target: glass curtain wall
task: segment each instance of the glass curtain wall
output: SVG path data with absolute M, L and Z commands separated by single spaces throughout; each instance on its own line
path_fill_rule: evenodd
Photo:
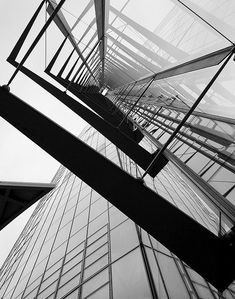
M 69 171 L 61 167 L 58 171 L 53 181 L 57 183 L 57 187 L 47 196 L 41 200 L 25 228 L 10 253 L 1 270 L 0 278 L 1 284 L 1 298 L 7 299 L 14 298 L 114 298 L 180 298 L 219 298 L 217 290 L 168 250 L 87 185 Z M 186 212 L 213 232 L 218 234 L 218 217 L 203 201 L 179 174 L 173 164 L 169 163 L 155 179 L 146 176 L 145 181 L 149 186 Z M 81 139 L 135 177 L 139 177 L 142 171 L 138 166 L 93 128 L 87 127 L 81 135 Z M 235 288 L 233 284 L 224 293 L 223 298 L 235 298 Z M 149 150 L 155 146 L 146 139 L 142 143 Z

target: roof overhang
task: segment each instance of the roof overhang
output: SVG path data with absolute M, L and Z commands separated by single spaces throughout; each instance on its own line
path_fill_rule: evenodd
M 19 215 L 41 198 L 54 188 L 56 186 L 53 184 L 36 183 L 6 182 L 0 182 L 0 230 L 2 229 Z

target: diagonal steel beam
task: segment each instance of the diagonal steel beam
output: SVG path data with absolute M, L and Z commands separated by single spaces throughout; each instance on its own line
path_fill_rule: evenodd
M 212 284 L 221 292 L 235 279 L 235 271 L 234 264 L 235 260 L 234 249 L 234 245 L 229 245 L 222 239 L 216 236 L 204 227 L 153 191 L 144 184 L 127 173 L 83 142 L 30 106 L 11 93 L 6 88 L 0 87 L 0 115 L 65 166 L 144 229 L 176 255 L 190 266 Z
M 56 98 L 88 123 L 99 131 L 103 135 L 113 143 L 142 168 L 146 170 L 148 166 L 151 162 L 154 157 L 154 155 L 150 153 L 140 146 L 135 141 L 124 134 L 116 127 L 112 125 L 100 117 L 95 113 L 78 102 L 55 86 L 39 76 L 25 67 L 22 67 L 21 71 L 30 78 Z M 154 178 L 160 170 L 166 165 L 168 161 L 163 157 L 162 161 L 151 171 L 148 173 Z

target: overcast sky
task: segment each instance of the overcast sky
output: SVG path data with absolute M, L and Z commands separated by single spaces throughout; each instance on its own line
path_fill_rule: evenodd
M 41 182 L 50 182 L 60 164 L 22 134 L 0 117 L 0 181 Z M 0 55 L 0 85 L 6 84 L 14 70 L 14 69 L 6 60 L 25 26 L 41 1 L 36 0 L 32 1 L 26 0 L 15 1 L 11 0 L 0 0 L 0 36 L 1 40 Z M 11 85 L 11 92 L 30 104 L 76 135 L 79 134 L 85 123 L 73 113 L 67 109 L 55 99 L 22 74 L 18 74 L 16 78 Z M 33 210 L 32 206 L 31 208 L 19 217 L 0 232 L 0 266 L 6 257 Z

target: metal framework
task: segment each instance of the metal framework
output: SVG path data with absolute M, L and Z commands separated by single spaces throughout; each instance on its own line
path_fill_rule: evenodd
M 235 278 L 235 272 L 231 266 L 234 259 L 234 233 L 235 211 L 233 200 L 235 187 L 234 120 L 224 102 L 228 101 L 231 107 L 235 107 L 233 103 L 234 96 L 229 88 L 223 83 L 234 78 L 226 69 L 231 64 L 235 49 L 229 33 L 233 32 L 227 23 L 190 1 L 173 1 L 174 5 L 152 31 L 131 17 L 128 0 L 119 10 L 113 5 L 111 0 L 88 1 L 79 13 L 74 24 L 70 24 L 63 13 L 65 0 L 58 4 L 54 1 L 43 1 L 32 18 L 7 60 L 17 68 L 7 84 L 8 87 L 20 70 L 95 128 L 142 168 L 141 179 L 135 179 L 98 153 L 13 95 L 3 86 L 0 90 L 0 113 L 3 117 L 97 191 L 194 269 L 222 292 Z M 157 177 L 168 163 L 172 163 L 179 173 L 183 173 L 187 181 L 212 210 L 218 222 L 218 236 L 215 235 L 145 185 L 144 180 L 146 176 Z M 43 35 L 50 27 L 53 21 L 56 29 L 62 34 L 63 38 L 58 48 L 54 49 L 52 57 L 43 74 L 38 74 L 24 65 Z M 47 6 L 46 10 L 50 16 L 19 63 L 17 58 L 45 2 Z M 140 145 L 143 140 L 150 142 L 154 149 L 151 153 Z M 83 20 L 86 25 L 82 33 L 76 37 L 76 31 Z M 221 115 L 216 104 L 223 106 L 225 115 Z M 50 80 L 56 81 L 64 91 L 55 86 Z M 103 173 L 99 178 L 93 169 Z M 216 26 L 221 27 L 225 32 L 220 32 Z M 65 47 L 72 48 L 69 54 Z
M 221 292 L 231 283 L 234 278 L 234 267 L 231 267 L 235 258 L 233 245 L 216 236 L 201 225 L 150 189 L 144 185 L 142 181 L 134 178 L 122 170 L 117 166 L 100 154 L 59 126 L 6 90 L 4 87 L 0 89 L 1 94 L 0 111 L 1 115 L 9 122 L 74 173 L 98 192 L 134 221 L 178 256 L 220 290 Z M 78 153 L 84 159 L 77 159 Z M 97 176 L 98 171 L 102 173 L 102 176 Z M 15 109 L 11 109 L 14 105 Z M 24 114 L 24 118 L 20 117 Z

